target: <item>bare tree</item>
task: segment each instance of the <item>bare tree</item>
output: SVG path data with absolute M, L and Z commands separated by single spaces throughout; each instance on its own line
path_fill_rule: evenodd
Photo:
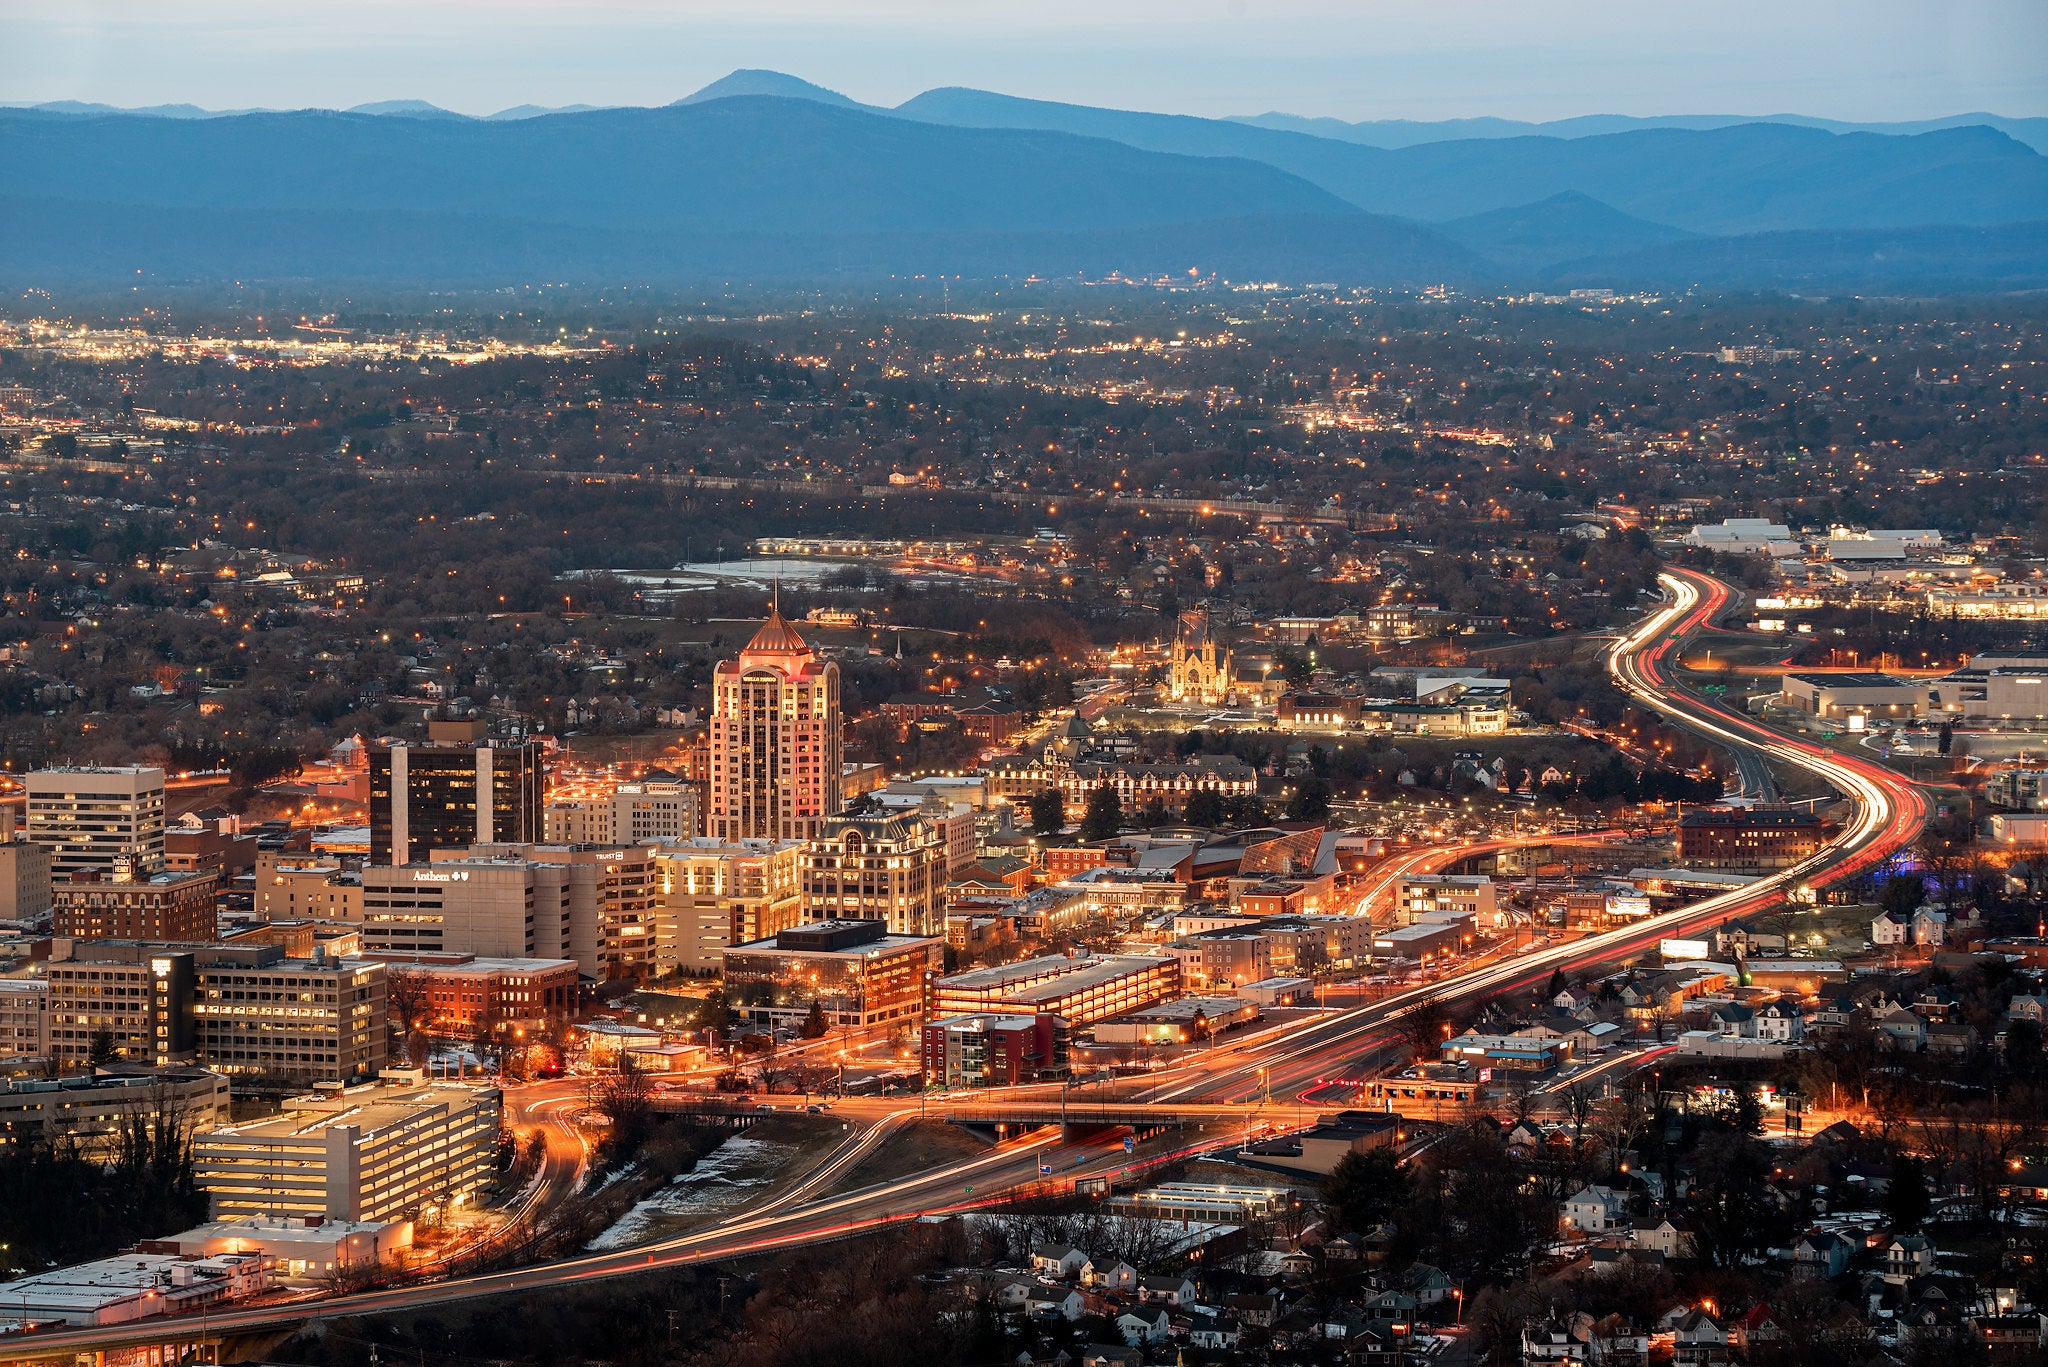
M 1451 1012 L 1441 998 L 1431 995 L 1400 1012 L 1396 1022 L 1415 1059 L 1423 1061 L 1436 1057 L 1452 1029 Z
M 417 1063 L 425 1030 L 431 1015 L 431 981 L 428 975 L 415 968 L 391 965 L 385 974 L 387 1018 L 396 1037 L 393 1042 L 401 1056 L 410 1064 Z
M 591 1081 L 587 1094 L 589 1105 L 609 1122 L 609 1147 L 613 1157 L 621 1157 L 634 1151 L 645 1137 L 652 1120 L 652 1079 L 622 1051 L 617 1071 L 599 1075 Z

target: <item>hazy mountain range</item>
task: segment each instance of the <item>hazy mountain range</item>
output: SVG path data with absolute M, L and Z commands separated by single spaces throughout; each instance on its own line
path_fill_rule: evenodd
M 945 87 L 882 110 L 777 72 L 741 71 L 663 108 L 513 108 L 479 119 L 409 100 L 335 110 L 209 112 L 183 105 L 125 112 L 72 103 L 0 111 L 0 278 L 12 284 L 211 277 L 486 282 L 539 278 L 669 281 L 935 274 L 1049 276 L 1218 272 L 1230 278 L 1541 288 L 1571 284 L 1883 292 L 2048 286 L 2048 121 L 1969 116 L 1877 130 L 1803 120 L 1585 118 L 1538 126 L 1498 120 L 1356 124 L 1268 115 L 1234 121 L 1111 110 Z

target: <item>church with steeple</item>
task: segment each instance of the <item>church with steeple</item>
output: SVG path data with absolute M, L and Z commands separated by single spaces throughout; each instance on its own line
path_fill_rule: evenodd
M 709 722 L 709 806 L 706 833 L 720 839 L 808 840 L 816 835 L 821 822 L 841 811 L 843 739 L 839 665 L 821 658 L 780 613 L 778 593 L 767 619 L 735 659 L 721 662 L 714 671 L 712 711 Z

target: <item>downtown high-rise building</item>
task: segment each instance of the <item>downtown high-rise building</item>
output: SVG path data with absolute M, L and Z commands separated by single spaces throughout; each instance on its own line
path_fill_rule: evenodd
M 150 875 L 163 867 L 165 856 L 165 771 L 152 767 L 82 767 L 39 770 L 27 775 L 26 838 L 50 850 L 50 871 L 55 879 L 96 876 L 109 881 Z
M 821 822 L 841 810 L 842 723 L 838 664 L 821 659 L 780 614 L 779 603 L 736 660 L 722 661 L 715 671 L 709 741 L 711 790 L 706 834 L 721 840 L 810 840 Z
M 478 844 L 531 842 L 541 838 L 543 769 L 539 747 L 531 742 L 493 744 L 474 721 L 433 721 L 426 745 L 376 745 L 369 753 L 369 803 L 371 823 L 371 863 L 379 865 L 401 865 L 429 858 L 435 849 L 464 849 Z

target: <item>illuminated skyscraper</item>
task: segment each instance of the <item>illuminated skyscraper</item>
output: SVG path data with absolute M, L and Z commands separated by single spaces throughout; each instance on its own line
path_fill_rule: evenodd
M 806 840 L 816 834 L 820 822 L 841 810 L 842 728 L 838 664 L 822 660 L 783 618 L 778 605 L 735 661 L 721 662 L 715 671 L 709 743 L 711 767 L 708 835 L 720 839 Z

